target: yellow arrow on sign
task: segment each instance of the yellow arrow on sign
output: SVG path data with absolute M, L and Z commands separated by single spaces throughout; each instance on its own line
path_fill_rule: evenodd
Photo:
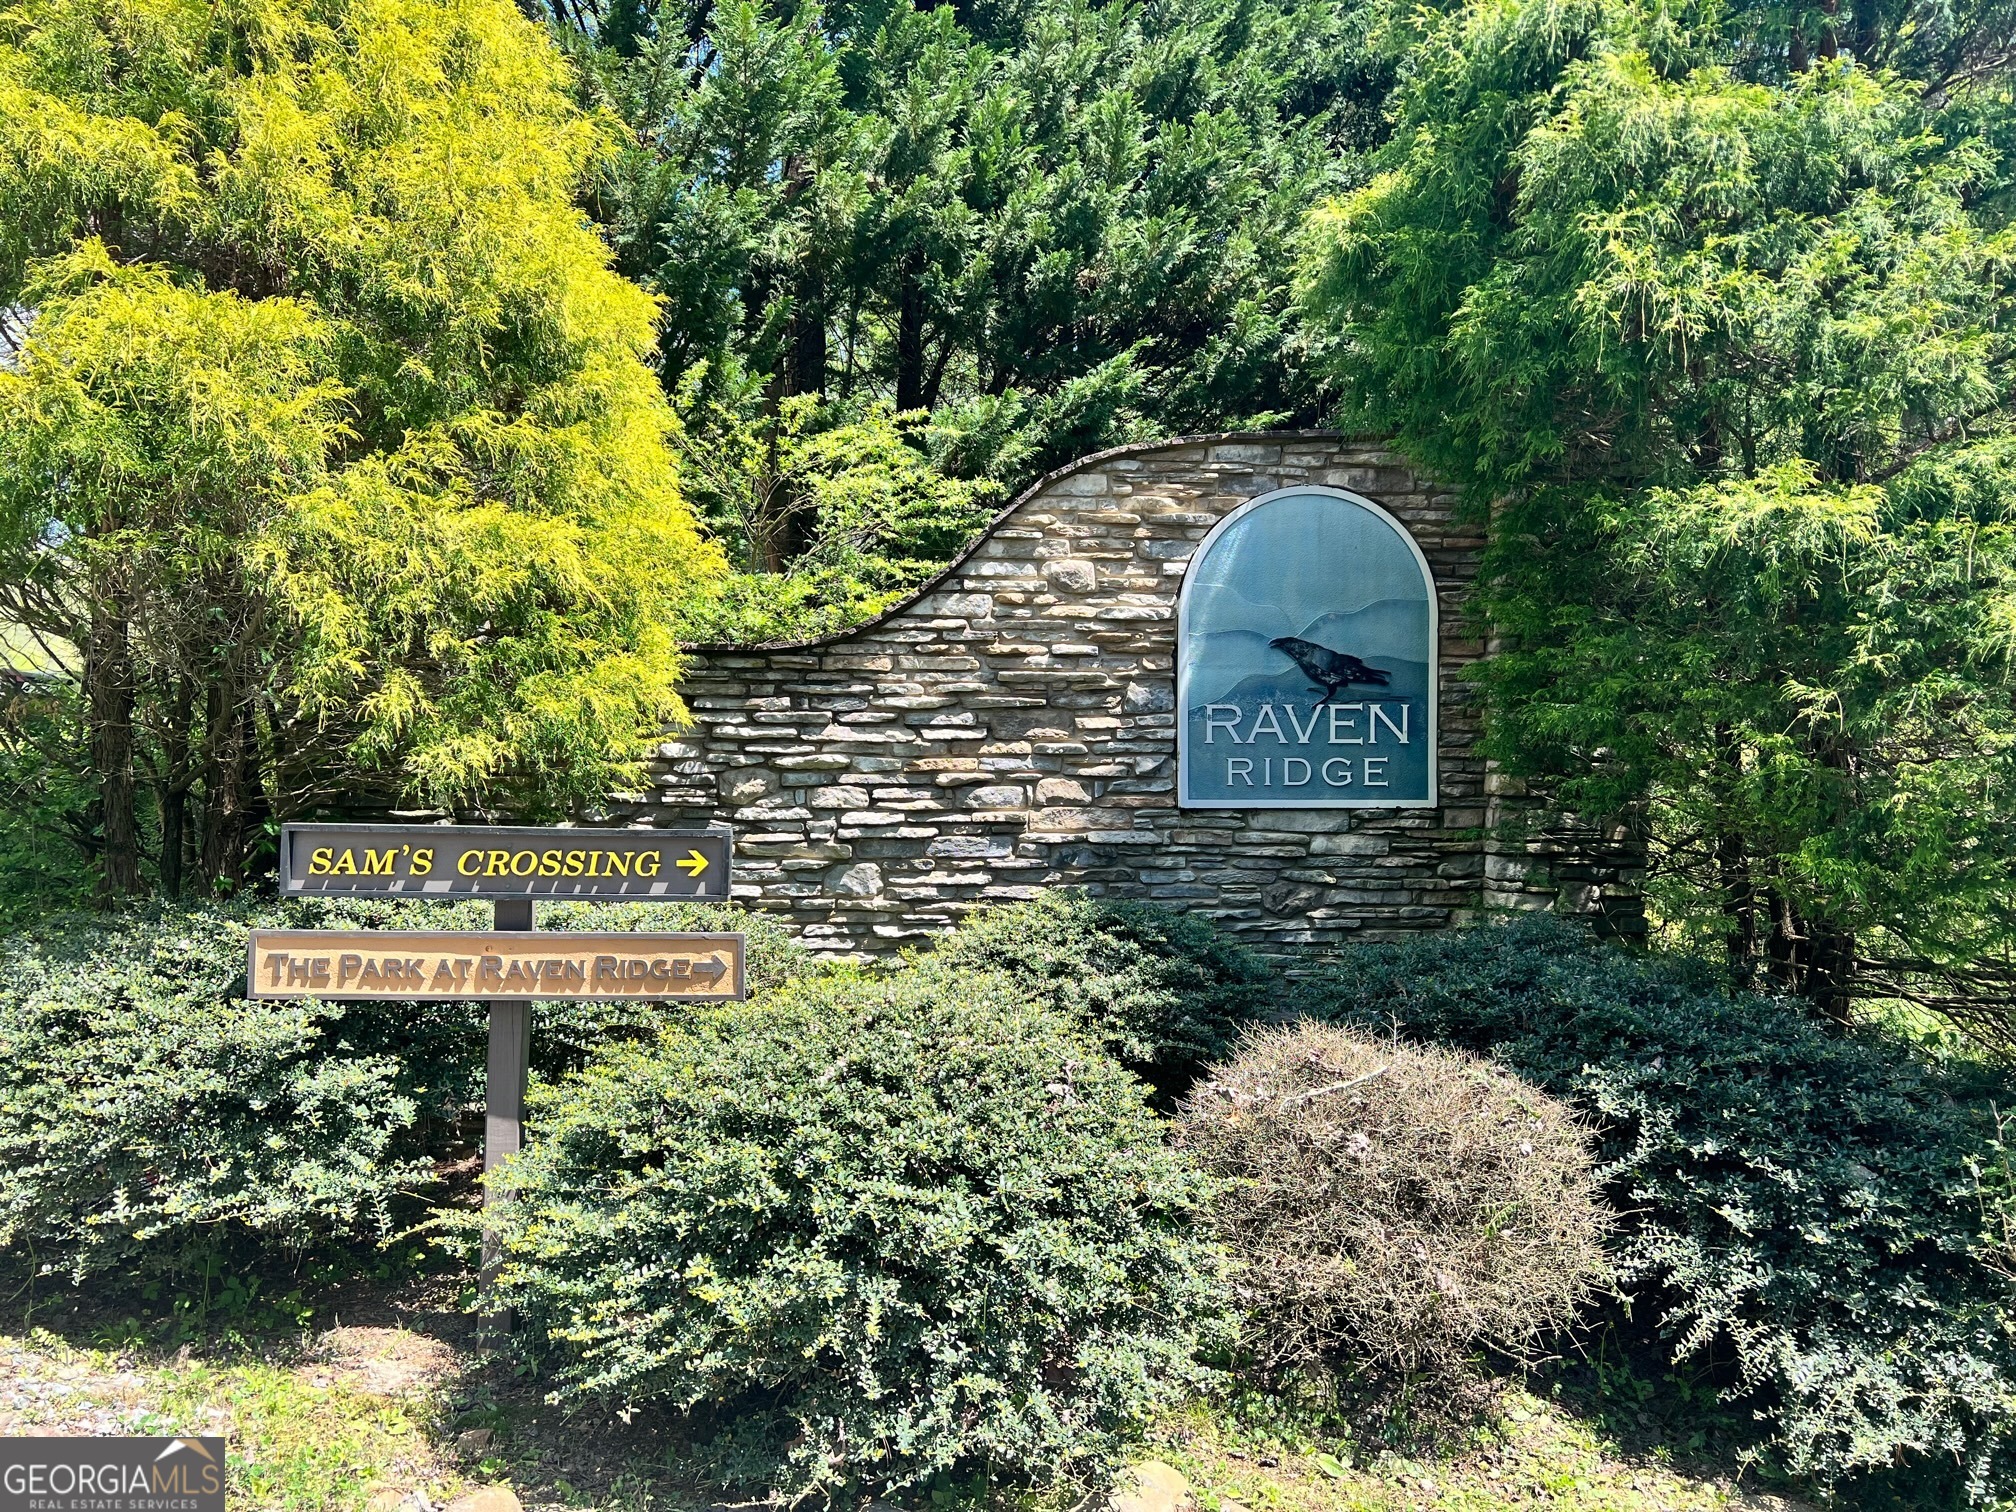
M 701 853 L 693 849 L 686 858 L 675 861 L 675 866 L 687 870 L 690 876 L 696 878 L 703 873 L 709 864 L 708 859 Z

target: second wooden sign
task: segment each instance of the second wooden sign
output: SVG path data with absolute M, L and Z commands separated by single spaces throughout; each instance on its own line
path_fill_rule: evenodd
M 386 1000 L 445 998 L 540 1000 L 591 999 L 642 999 L 699 1002 L 739 1000 L 745 996 L 745 938 L 741 933 L 433 932 L 294 930 L 254 930 L 249 944 L 248 983 L 251 997 Z

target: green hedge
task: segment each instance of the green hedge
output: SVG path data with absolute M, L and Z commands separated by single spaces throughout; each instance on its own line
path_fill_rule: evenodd
M 1202 1066 L 1230 1055 L 1242 1026 L 1260 1014 L 1281 989 L 1277 976 L 1263 960 L 1223 934 L 1207 919 L 1144 903 L 1095 897 L 1078 890 L 1053 888 L 1027 903 L 979 911 L 920 959 L 938 970 L 1002 973 L 1013 978 L 1024 993 L 1081 1023 L 1118 1059 L 1168 1093 L 1182 1090 Z
M 250 1232 L 281 1248 L 300 1248 L 332 1235 L 373 1236 L 386 1232 L 393 1195 L 426 1182 L 432 1170 L 410 1140 L 426 1089 L 376 1032 L 354 1033 L 348 1008 L 243 1001 L 245 921 L 236 915 L 199 912 L 78 922 L 9 944 L 0 960 L 0 1245 L 12 1266 L 71 1279 L 178 1264 L 194 1249 Z
M 1813 1023 L 1792 1003 L 1720 992 L 1707 978 L 1600 944 L 1573 925 L 1538 919 L 1355 949 L 1303 987 L 1306 1003 L 1318 1015 L 1486 1053 L 1594 1115 L 1612 1201 L 1627 1218 L 1620 1258 L 1635 1294 L 1658 1315 L 1676 1356 L 1733 1352 L 1741 1380 L 1767 1411 L 1785 1468 L 1826 1485 L 1902 1463 L 1914 1477 L 1953 1473 L 1974 1499 L 2016 1490 L 2016 1287 L 1996 1268 L 1973 1163 L 1986 1157 L 1992 1126 L 1907 1047 L 1872 1034 L 1841 1036 Z
M 537 1094 L 537 1138 L 512 1168 L 499 1297 L 551 1335 L 562 1393 L 719 1411 L 744 1425 L 775 1425 L 765 1474 L 780 1493 L 905 1487 L 953 1466 L 977 1466 L 1042 1483 L 1096 1474 L 1156 1404 L 1196 1377 L 1195 1350 L 1219 1325 L 1222 1283 L 1214 1250 L 1196 1233 L 1206 1184 L 1165 1142 L 1139 1082 L 1005 976 L 912 970 L 809 977 L 748 1008 L 720 1010 L 671 1026 L 654 1042 L 604 1048 L 579 1077 Z
M 224 1246 L 286 1256 L 325 1241 L 375 1241 L 391 1231 L 395 1198 L 431 1184 L 435 1161 L 481 1101 L 485 1011 L 474 1003 L 330 1004 L 249 1001 L 243 997 L 247 931 L 252 927 L 487 928 L 491 911 L 482 903 L 316 902 L 280 905 L 141 909 L 119 915 L 65 915 L 0 943 L 0 1271 L 103 1281 L 188 1265 Z M 805 957 L 775 920 L 706 905 L 545 905 L 541 927 L 569 929 L 742 929 L 750 935 L 750 979 L 774 987 L 805 968 Z M 535 1010 L 535 1073 L 560 1076 L 606 1038 L 650 1035 L 676 1008 L 564 1002 Z

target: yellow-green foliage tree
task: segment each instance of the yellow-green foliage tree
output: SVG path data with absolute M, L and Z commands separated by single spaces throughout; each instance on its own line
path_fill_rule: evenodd
M 499 0 L 31 0 L 0 14 L 0 307 L 25 334 L 0 360 L 0 614 L 65 674 L 41 686 L 75 713 L 41 728 L 74 731 L 92 808 L 83 824 L 110 891 L 230 885 L 257 864 L 261 830 L 288 814 L 389 800 L 549 815 L 591 802 L 620 780 L 677 705 L 673 612 L 692 583 L 720 566 L 679 496 L 668 445 L 673 421 L 651 366 L 654 302 L 618 276 L 572 198 L 609 149 L 607 125 L 571 104 L 563 64 L 540 30 Z

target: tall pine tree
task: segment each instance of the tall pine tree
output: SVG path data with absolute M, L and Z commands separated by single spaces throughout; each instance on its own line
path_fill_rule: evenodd
M 553 0 L 547 18 L 569 36 L 590 95 L 623 118 L 631 136 L 595 201 L 627 274 L 664 297 L 663 378 L 696 405 L 695 454 L 744 427 L 755 435 L 726 449 L 761 454 L 791 399 L 819 395 L 810 428 L 858 423 L 879 404 L 898 417 L 940 472 L 1012 488 L 1085 451 L 1143 436 L 1320 421 L 1330 401 L 1291 291 L 1301 219 L 1314 198 L 1352 183 L 1360 149 L 1379 134 L 1392 61 L 1374 37 L 1373 12 L 1334 0 L 1160 0 L 1153 4 L 1042 0 L 921 7 L 897 0 L 694 0 L 609 8 Z M 775 571 L 813 551 L 823 527 L 805 489 L 765 487 L 780 503 L 769 520 L 715 520 L 741 539 L 749 564 Z
M 1778 985 L 1843 1018 L 1856 992 L 1913 994 L 2016 1038 L 2016 660 L 2016 233 L 2010 223 L 2010 86 L 1992 5 L 1930 13 L 1736 10 L 1698 23 L 1632 0 L 1505 0 L 1453 13 L 1415 50 L 1377 176 L 1316 215 L 1308 300 L 1336 337 L 1349 410 L 1464 488 L 1493 533 L 1483 609 L 1510 646 L 1482 672 L 1493 696 L 1490 750 L 1517 770 L 1552 777 L 1569 806 L 1640 825 L 1653 843 L 1655 905 L 1673 934 L 1719 941 L 1740 978 Z M 1918 71 L 1919 77 L 1857 65 L 1850 44 Z

